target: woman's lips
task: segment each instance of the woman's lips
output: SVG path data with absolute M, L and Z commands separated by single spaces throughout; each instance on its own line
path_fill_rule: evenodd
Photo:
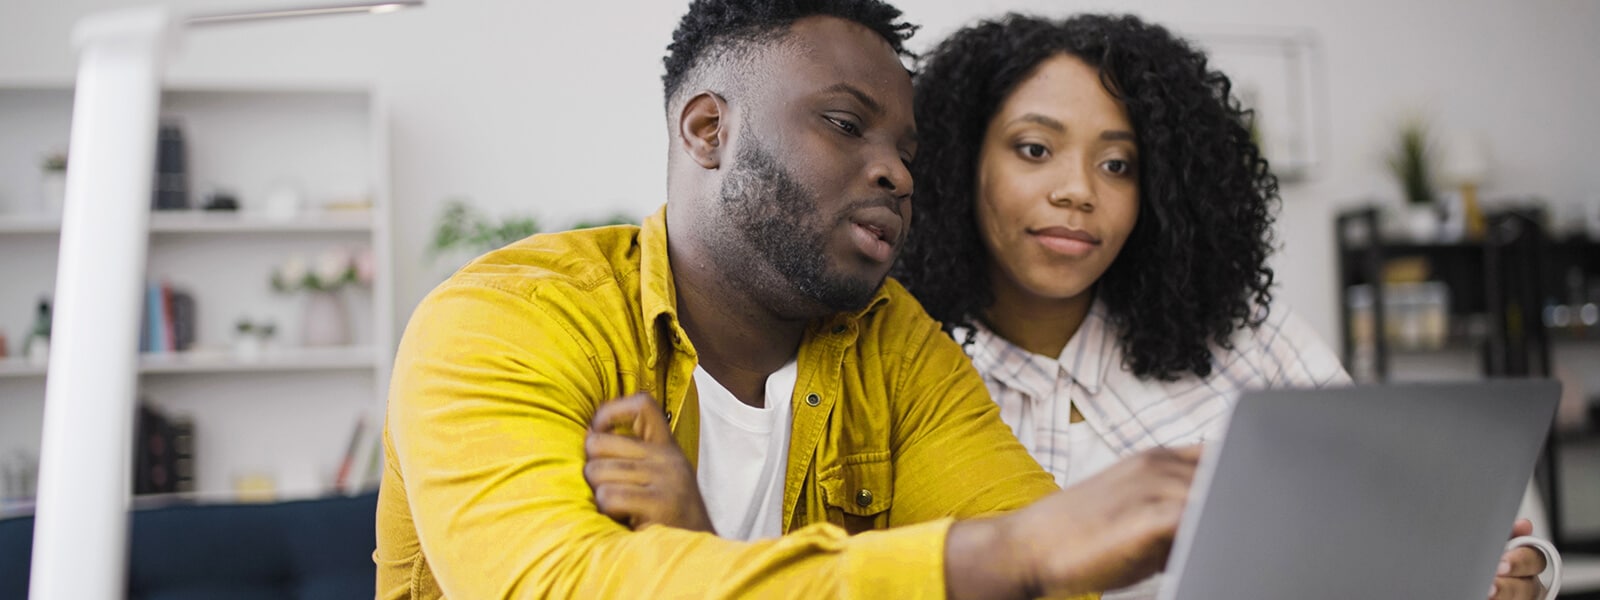
M 1029 229 L 1028 233 L 1034 237 L 1042 245 L 1053 252 L 1074 257 L 1081 257 L 1090 253 L 1101 244 L 1101 239 L 1085 231 L 1057 226 Z

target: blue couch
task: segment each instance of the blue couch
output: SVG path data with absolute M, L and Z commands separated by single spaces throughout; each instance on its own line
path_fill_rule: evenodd
M 290 599 L 303 600 L 372 598 L 375 572 L 371 557 L 375 544 L 376 493 L 366 495 L 268 504 L 179 505 L 133 510 L 131 518 L 127 597 L 140 600 L 190 599 Z M 0 520 L 0 600 L 26 600 L 33 525 L 32 516 Z

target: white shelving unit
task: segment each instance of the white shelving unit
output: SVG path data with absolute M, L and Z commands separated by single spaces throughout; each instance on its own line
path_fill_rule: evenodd
M 212 190 L 227 189 L 240 200 L 240 212 L 153 211 L 146 278 L 165 282 L 194 296 L 197 308 L 195 349 L 182 353 L 142 353 L 139 364 L 141 398 L 169 413 L 189 416 L 196 424 L 196 492 L 203 496 L 227 496 L 240 478 L 272 477 L 280 499 L 327 494 L 357 421 L 364 418 L 370 435 L 381 413 L 394 348 L 387 117 L 379 93 L 365 86 L 198 84 L 177 82 L 164 89 L 162 114 L 181 122 L 187 149 L 191 204 L 197 207 Z M 72 105 L 71 84 L 0 82 L 0 325 L 12 355 L 0 359 L 0 456 L 38 453 L 46 368 L 19 355 L 39 298 L 53 294 L 61 218 L 43 210 L 40 162 L 46 154 L 66 150 Z M 352 343 L 341 347 L 301 347 L 303 294 L 279 294 L 270 287 L 270 272 L 294 254 L 312 258 L 332 247 L 372 249 L 375 266 L 372 287 L 340 291 L 348 315 Z M 234 325 L 240 318 L 276 323 L 276 340 L 253 357 L 233 351 Z M 299 191 L 308 206 L 288 218 L 266 212 L 264 198 L 285 185 Z M 352 199 L 370 199 L 366 208 L 350 209 Z
M 373 229 L 373 210 L 357 211 L 327 211 L 285 219 L 250 213 L 189 211 L 152 213 L 149 231 L 154 234 L 251 233 L 369 232 Z M 61 218 L 39 214 L 0 214 L 0 234 L 32 234 L 59 235 Z

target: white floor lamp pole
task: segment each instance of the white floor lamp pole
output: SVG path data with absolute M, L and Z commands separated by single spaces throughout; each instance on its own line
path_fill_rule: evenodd
M 172 27 L 168 12 L 158 7 L 93 15 L 81 21 L 73 35 L 80 57 L 71 134 L 67 194 L 62 230 L 45 406 L 30 596 L 33 600 L 115 598 L 124 595 L 126 524 L 131 471 L 132 429 L 141 290 L 144 276 L 160 88 L 159 77 Z
M 421 5 L 423 0 L 392 0 L 190 17 L 180 26 L 163 6 L 91 14 L 80 22 L 72 35 L 80 56 L 73 111 L 68 174 L 48 372 L 30 583 L 30 600 L 105 600 L 124 596 L 137 355 L 162 71 L 170 50 L 183 27 L 350 13 L 382 13 Z

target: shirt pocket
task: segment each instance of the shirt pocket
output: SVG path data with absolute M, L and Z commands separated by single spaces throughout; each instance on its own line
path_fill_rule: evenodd
M 828 514 L 828 521 L 843 528 L 851 534 L 888 527 L 888 513 L 893 501 L 893 464 L 887 451 L 845 456 L 838 464 L 819 473 L 818 482 Z

